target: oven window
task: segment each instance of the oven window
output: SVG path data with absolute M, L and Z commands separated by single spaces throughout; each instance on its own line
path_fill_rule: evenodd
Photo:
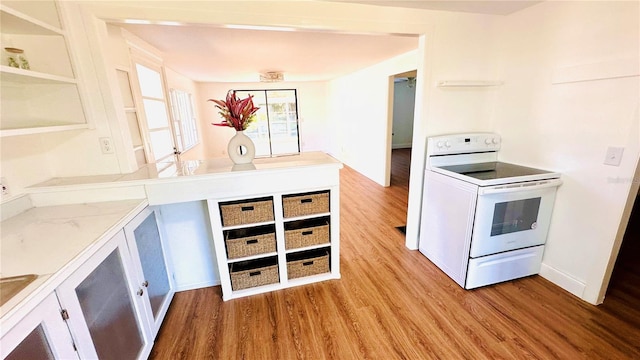
M 536 198 L 498 203 L 495 204 L 491 232 L 491 236 L 501 235 L 516 232 L 535 229 L 541 200 L 541 197 Z

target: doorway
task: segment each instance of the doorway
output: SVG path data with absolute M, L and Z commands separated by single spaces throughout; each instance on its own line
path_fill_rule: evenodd
M 607 295 L 603 302 L 605 306 L 614 305 L 619 308 L 623 303 L 629 312 L 634 312 L 640 315 L 640 263 L 637 257 L 640 252 L 640 190 L 636 196 L 626 229 L 623 238 L 621 246 L 616 259 L 615 264 L 607 290 Z
M 390 186 L 400 186 L 408 189 L 413 133 L 414 114 L 415 106 L 416 82 L 417 71 L 414 70 L 393 76 L 393 98 L 391 116 L 391 163 L 388 182 Z
M 391 132 L 391 140 L 388 145 L 388 150 L 390 162 L 387 174 L 386 183 L 391 187 L 396 187 L 403 190 L 403 193 L 408 195 L 413 133 L 416 87 L 416 82 L 417 70 L 414 70 L 393 76 L 393 85 L 391 89 L 390 100 L 391 108 L 389 112 L 390 116 L 389 120 Z M 400 231 L 406 234 L 406 220 L 405 223 L 395 227 Z M 408 199 L 403 199 L 408 204 Z

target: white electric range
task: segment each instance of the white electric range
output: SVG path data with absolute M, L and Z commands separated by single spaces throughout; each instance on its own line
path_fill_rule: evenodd
M 501 140 L 499 135 L 491 133 L 466 133 L 432 137 L 427 140 L 427 155 L 420 232 L 419 250 L 463 288 L 470 289 L 539 273 L 557 188 L 561 183 L 559 173 L 512 164 L 497 161 Z

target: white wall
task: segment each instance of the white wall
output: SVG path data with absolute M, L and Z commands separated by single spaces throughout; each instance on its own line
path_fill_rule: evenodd
M 388 185 L 385 173 L 391 136 L 390 112 L 393 101 L 392 89 L 393 85 L 393 75 L 417 69 L 418 63 L 418 51 L 412 51 L 367 68 L 358 71 L 354 73 L 331 81 L 329 91 L 329 121 L 328 126 L 332 131 L 330 152 L 346 164 L 373 180 L 382 185 Z
M 211 125 L 211 123 L 218 123 L 222 120 L 213 102 L 207 101 L 209 99 L 224 99 L 229 89 L 242 90 L 283 89 L 296 89 L 297 93 L 300 141 L 301 139 L 301 151 L 305 152 L 312 151 L 327 151 L 327 135 L 330 129 L 327 128 L 327 82 L 282 82 L 278 83 L 197 83 L 198 98 L 196 98 L 196 105 L 199 109 L 203 143 L 205 144 L 204 157 L 222 157 L 227 156 L 227 145 L 230 138 L 235 134 L 235 129 Z
M 501 56 L 504 64 L 502 79 L 506 82 L 499 94 L 493 128 L 504 137 L 500 159 L 561 172 L 564 183 L 559 189 L 543 262 L 542 275 L 591 303 L 600 303 L 599 294 L 631 184 L 639 155 L 640 132 L 638 116 L 639 83 L 638 76 L 567 83 L 551 84 L 562 77 L 569 79 L 596 78 L 621 69 L 620 62 L 638 66 L 640 27 L 638 2 L 545 2 L 506 17 L 502 22 L 500 34 Z M 626 147 L 620 167 L 603 165 L 607 146 Z
M 52 171 L 48 164 L 46 154 L 46 149 L 42 143 L 39 135 L 30 135 L 28 136 L 23 136 L 3 138 L 0 142 L 1 160 L 0 175 L 3 179 L 3 185 L 8 186 L 11 196 L 23 193 L 23 189 L 30 185 L 47 180 L 52 177 Z
M 393 126 L 392 130 L 393 134 L 392 141 L 392 148 L 410 148 L 413 134 L 413 126 L 415 102 L 415 86 L 411 87 L 408 86 L 408 81 L 405 80 L 394 82 L 393 101 Z

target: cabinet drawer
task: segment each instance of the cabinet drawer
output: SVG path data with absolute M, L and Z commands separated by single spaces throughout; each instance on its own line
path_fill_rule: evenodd
M 329 191 L 322 191 L 324 192 L 319 192 L 303 194 L 289 195 L 283 196 L 283 213 L 285 218 L 316 214 L 321 213 L 329 213 Z
M 233 233 L 229 232 L 225 241 L 226 243 L 228 258 L 231 259 L 267 253 L 276 252 L 276 241 L 275 232 L 259 234 L 246 234 L 246 236 L 233 238 L 229 237 Z
M 222 222 L 223 226 L 229 226 L 240 225 L 272 221 L 274 220 L 273 205 L 273 198 L 266 198 L 235 202 L 220 203 L 220 209 L 222 216 Z
M 285 227 L 285 247 L 287 250 L 321 244 L 325 244 L 330 243 L 330 228 L 328 220 L 321 220 L 323 221 L 307 222 L 298 222 L 291 224 L 287 224 Z
M 279 283 L 278 263 L 267 263 L 263 261 L 258 262 L 253 262 L 237 263 L 231 264 L 231 269 L 230 273 L 231 281 L 231 286 L 234 291 L 265 285 L 274 284 Z
M 291 279 L 326 273 L 330 273 L 329 258 L 329 252 L 323 249 L 322 251 L 317 251 L 299 256 L 292 256 L 287 262 L 287 268 L 288 278 Z

